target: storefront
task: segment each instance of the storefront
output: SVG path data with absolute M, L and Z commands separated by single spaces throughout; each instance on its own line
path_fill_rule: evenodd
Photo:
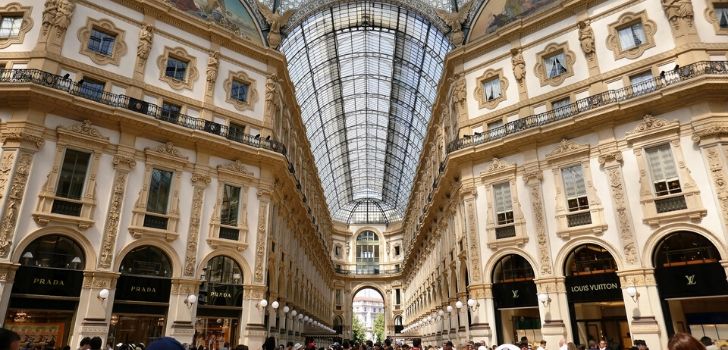
M 5 317 L 4 327 L 15 331 L 21 335 L 21 349 L 59 349 L 68 344 L 70 331 L 73 324 L 83 281 L 83 270 L 85 266 L 85 257 L 81 246 L 71 239 L 62 235 L 46 235 L 35 240 L 27 247 L 21 256 L 13 285 L 8 311 Z
M 166 254 L 156 247 L 148 246 L 141 246 L 131 251 L 124 257 L 119 270 L 121 274 L 117 282 L 116 290 L 108 342 L 109 344 L 126 343 L 148 343 L 164 335 L 171 285 L 172 267 L 169 259 Z
M 629 349 L 633 343 L 630 337 L 629 328 L 620 282 L 616 272 L 617 268 L 615 260 L 607 250 L 597 245 L 585 244 L 574 249 L 567 258 L 565 266 L 566 276 L 565 281 L 572 329 L 575 343 L 587 345 L 591 342 L 607 341 L 610 347 L 621 349 Z
M 669 335 L 679 332 L 688 332 L 698 339 L 706 335 L 715 340 L 728 340 L 728 285 L 724 268 L 719 264 L 720 257 L 716 247 L 706 238 L 696 233 L 683 231 L 670 234 L 659 242 L 653 255 L 656 279 L 667 329 Z
M 243 277 L 240 267 L 232 258 L 225 256 L 216 256 L 210 260 L 204 270 L 203 283 L 200 289 L 200 295 L 195 326 L 195 346 L 203 346 L 210 350 L 221 350 L 228 343 L 228 348 L 234 348 L 239 340 L 240 318 L 242 313 Z
M 534 282 L 534 272 L 527 260 L 517 254 L 511 254 L 500 259 L 496 264 L 493 274 L 493 284 L 492 288 L 494 301 L 494 312 L 497 329 L 498 343 L 502 344 L 515 342 L 525 336 L 529 339 L 542 339 L 540 317 L 537 298 L 536 286 Z

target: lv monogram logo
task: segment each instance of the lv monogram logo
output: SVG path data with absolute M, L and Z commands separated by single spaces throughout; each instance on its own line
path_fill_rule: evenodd
M 519 298 L 519 290 L 512 290 L 512 297 L 515 299 Z
M 695 276 L 694 274 L 692 275 L 687 275 L 683 276 L 685 277 L 687 281 L 687 285 L 695 285 L 698 283 L 695 280 Z

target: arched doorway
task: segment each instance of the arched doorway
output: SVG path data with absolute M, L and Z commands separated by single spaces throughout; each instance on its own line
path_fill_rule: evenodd
M 341 335 L 343 331 L 343 320 L 341 316 L 340 315 L 336 315 L 333 320 L 332 325 L 333 323 L 333 328 L 336 332 L 336 334 Z
M 386 335 L 384 307 L 385 305 L 383 296 L 378 290 L 371 288 L 362 288 L 355 293 L 352 300 L 352 339 L 360 341 L 364 340 L 383 341 Z
M 164 335 L 171 286 L 172 268 L 171 260 L 160 248 L 147 245 L 138 247 L 130 251 L 123 259 L 119 268 L 120 275 L 117 284 L 109 334 L 109 344 L 115 344 L 121 342 L 143 343 L 147 344 Z
M 402 331 L 404 327 L 403 323 L 403 319 L 401 315 L 399 315 L 394 318 L 394 328 L 395 334 L 400 334 Z
M 620 282 L 616 273 L 617 265 L 612 255 L 604 248 L 595 244 L 583 244 L 572 250 L 566 259 L 564 269 L 566 276 L 565 281 L 574 341 L 578 344 L 586 344 L 604 339 L 609 342 L 609 346 L 620 349 L 629 348 L 632 344 Z
M 16 272 L 7 313 L 5 317 L 4 327 L 18 332 L 23 342 L 22 346 L 32 348 L 59 348 L 68 343 L 69 333 L 73 326 L 74 314 L 77 308 L 83 281 L 83 270 L 87 261 L 83 249 L 76 241 L 64 235 L 50 234 L 38 238 L 29 244 L 22 253 L 19 261 L 21 265 Z M 30 322 L 36 327 L 27 327 Z
M 728 285 L 724 268 L 719 264 L 720 256 L 718 250 L 708 239 L 697 233 L 685 231 L 679 231 L 668 235 L 658 242 L 653 253 L 653 264 L 667 329 L 669 335 L 679 332 L 688 332 L 698 339 L 705 336 L 715 339 L 728 339 Z
M 195 347 L 202 345 L 210 350 L 222 350 L 227 342 L 227 349 L 236 347 L 239 336 L 239 328 L 242 311 L 243 283 L 243 276 L 241 268 L 235 260 L 225 255 L 219 255 L 209 259 L 201 277 L 203 282 L 200 289 L 195 327 Z
M 359 233 L 356 239 L 356 274 L 379 274 L 379 237 L 375 232 L 367 230 Z
M 516 342 L 524 336 L 532 340 L 542 339 L 540 316 L 537 299 L 536 286 L 533 280 L 535 276 L 533 269 L 528 261 L 520 255 L 510 254 L 501 258 L 495 265 L 492 276 L 493 284 L 492 288 L 494 301 L 494 312 L 497 329 L 498 340 L 499 344 Z

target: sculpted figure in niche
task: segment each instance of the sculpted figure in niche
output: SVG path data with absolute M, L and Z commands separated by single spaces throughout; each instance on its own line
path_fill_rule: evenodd
M 518 82 L 522 84 L 525 76 L 525 61 L 519 48 L 515 48 L 511 50 L 512 55 L 512 59 L 513 71 L 515 78 Z
M 587 22 L 582 21 L 578 23 L 579 33 L 579 38 L 582 50 L 588 59 L 592 59 L 595 52 L 595 48 L 594 35 L 593 31 Z
M 687 26 L 692 26 L 692 23 L 694 15 L 692 5 L 690 0 L 662 0 L 663 6 L 668 19 L 673 27 L 676 29 L 680 29 L 680 22 L 686 22 Z
M 137 56 L 143 61 L 147 59 L 149 55 L 151 47 L 152 42 L 153 30 L 152 26 L 149 24 L 144 24 L 141 29 L 139 36 L 139 41 L 137 49 Z
M 58 37 L 67 29 L 70 24 L 72 14 L 75 7 L 75 4 L 70 1 L 72 0 L 59 0 L 58 3 L 57 12 L 54 20 L 54 24 L 58 29 Z
M 206 73 L 207 79 L 206 77 L 207 82 L 212 83 L 216 81 L 217 77 L 219 61 L 219 55 L 220 55 L 219 51 L 215 51 L 209 56 Z
M 44 5 L 44 9 L 42 15 L 42 23 L 44 34 L 47 32 L 54 23 L 58 8 L 58 0 L 47 0 Z
M 445 10 L 439 9 L 436 10 L 437 15 L 451 28 L 450 39 L 455 46 L 461 46 L 464 42 L 464 34 L 462 30 L 462 25 L 466 20 L 473 2 L 472 0 L 466 3 L 456 12 L 449 12 Z
M 263 3 L 259 3 L 259 8 L 261 13 L 264 17 L 269 25 L 268 43 L 271 48 L 276 49 L 281 41 L 281 36 L 280 34 L 281 28 L 285 26 L 291 17 L 295 12 L 294 10 L 288 10 L 282 14 L 275 13 Z

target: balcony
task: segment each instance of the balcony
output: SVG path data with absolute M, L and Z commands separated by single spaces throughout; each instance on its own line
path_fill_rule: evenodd
M 382 270 L 377 267 L 376 268 L 369 266 L 365 267 L 367 268 L 357 267 L 353 270 L 340 267 L 335 267 L 335 273 L 345 275 L 368 276 L 387 276 L 399 274 L 401 271 L 401 269 L 390 269 Z
M 578 100 L 573 103 L 551 111 L 525 117 L 508 123 L 484 133 L 477 133 L 473 135 L 466 135 L 459 139 L 453 141 L 447 146 L 448 154 L 468 147 L 482 144 L 516 134 L 523 131 L 551 124 L 601 107 L 634 99 L 654 91 L 658 91 L 681 82 L 705 75 L 728 75 L 728 61 L 700 61 L 672 71 L 666 71 L 664 75 L 649 81 L 614 90 L 610 90 Z
M 28 83 L 43 86 L 106 105 L 129 110 L 171 124 L 220 136 L 232 141 L 254 147 L 270 150 L 286 156 L 287 152 L 286 147 L 280 142 L 260 137 L 260 135 L 241 134 L 234 127 L 232 131 L 228 126 L 183 114 L 176 114 L 171 119 L 169 113 L 163 113 L 162 107 L 148 102 L 124 95 L 105 92 L 97 92 L 91 93 L 76 82 L 58 75 L 35 69 L 2 69 L 0 73 L 0 84 L 19 84 Z

